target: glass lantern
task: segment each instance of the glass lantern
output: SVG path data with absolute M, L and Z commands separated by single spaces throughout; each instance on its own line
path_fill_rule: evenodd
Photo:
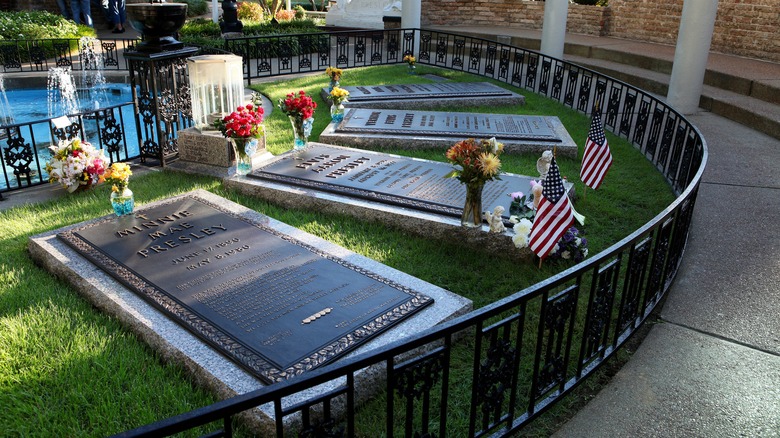
M 244 85 L 242 57 L 234 55 L 201 55 L 188 58 L 187 62 L 192 105 L 192 112 L 194 127 L 202 131 L 212 129 L 214 121 L 225 116 L 233 111 L 244 102 Z

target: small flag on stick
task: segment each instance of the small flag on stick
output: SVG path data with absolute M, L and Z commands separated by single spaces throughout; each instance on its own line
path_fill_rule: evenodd
M 529 248 L 543 261 L 573 223 L 574 217 L 571 205 L 565 190 L 558 166 L 554 157 L 553 158 L 547 176 L 542 184 L 543 188 L 541 198 L 531 232 L 529 242 Z
M 585 147 L 581 168 L 580 178 L 585 185 L 595 190 L 600 186 L 606 173 L 609 169 L 612 163 L 612 157 L 601 121 L 599 112 L 595 111 L 593 115 L 592 120 Z

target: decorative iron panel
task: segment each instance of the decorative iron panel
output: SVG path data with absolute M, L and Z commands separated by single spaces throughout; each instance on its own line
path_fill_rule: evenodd
M 673 218 L 668 218 L 656 231 L 655 245 L 653 253 L 653 258 L 649 275 L 647 287 L 645 293 L 645 302 L 644 309 L 648 309 L 658 301 L 663 291 L 664 275 L 664 268 L 670 241 L 671 232 L 673 224 Z
M 632 120 L 637 97 L 637 93 L 632 93 L 629 88 L 626 93 L 626 97 L 624 101 L 619 131 L 619 134 L 625 137 L 625 138 L 629 138 L 632 125 Z
M 619 337 L 634 327 L 641 319 L 641 314 L 639 311 L 642 287 L 645 281 L 652 241 L 650 238 L 644 238 L 639 242 L 632 245 L 629 255 L 629 260 L 627 270 L 625 274 L 623 290 L 621 297 L 620 309 L 618 317 L 615 344 Z
M 605 125 L 615 130 L 618 113 L 620 105 L 621 97 L 624 88 L 618 83 L 613 82 L 611 87 L 604 120 Z
M 479 73 L 482 60 L 482 43 L 478 40 L 471 40 L 471 47 L 469 55 L 469 64 L 468 71 L 473 72 Z
M 657 149 L 659 144 L 661 129 L 664 117 L 664 109 L 656 105 L 653 115 L 650 127 L 648 142 L 646 148 L 646 154 L 651 160 L 655 159 Z
M 565 106 L 573 107 L 575 98 L 575 94 L 577 89 L 577 84 L 579 76 L 579 71 L 573 68 L 568 71 L 568 78 L 563 102 Z
M 472 374 L 472 395 L 469 428 L 469 436 L 481 436 L 488 433 L 505 422 L 510 425 L 514 414 L 517 392 L 518 365 L 524 332 L 525 312 L 525 303 L 517 312 L 486 328 L 477 327 L 474 362 Z
M 497 48 L 496 44 L 492 43 L 488 43 L 485 55 L 485 75 L 491 76 L 495 75 L 496 69 L 497 52 Z
M 578 104 L 577 109 L 582 112 L 586 113 L 589 112 L 589 104 L 591 91 L 591 87 L 593 76 L 590 74 L 583 74 L 582 79 L 580 84 Z
M 545 394 L 557 386 L 562 386 L 565 382 L 577 304 L 579 289 L 579 283 L 567 287 L 564 291 L 553 297 L 545 299 L 542 305 L 536 342 L 537 342 L 534 364 L 529 411 L 534 413 L 536 402 Z
M 394 397 L 396 393 L 403 401 L 405 413 L 404 418 L 404 436 L 431 436 L 429 429 L 431 421 L 431 409 L 433 390 L 438 386 L 441 393 L 448 384 L 448 374 L 450 350 L 448 346 L 443 346 L 392 368 L 389 372 L 388 379 L 388 398 L 387 411 L 390 415 L 394 409 Z M 445 436 L 446 430 L 443 426 L 446 422 L 446 399 L 439 400 L 440 406 L 439 419 L 440 425 L 440 435 Z M 388 434 L 392 437 L 393 419 L 389 414 L 388 423 Z M 415 425 L 415 420 L 419 415 L 419 425 Z
M 548 58 L 543 58 L 541 74 L 539 86 L 539 93 L 546 95 L 548 94 L 549 85 L 551 70 L 551 62 Z
M 563 86 L 564 67 L 561 63 L 556 63 L 554 70 L 552 87 L 552 91 L 550 95 L 553 99 L 560 101 L 561 94 Z
M 677 121 L 673 114 L 669 113 L 666 118 L 663 133 L 657 164 L 662 171 L 666 168 L 667 162 L 672 144 L 674 135 L 676 129 Z
M 583 331 L 582 344 L 580 352 L 579 372 L 598 357 L 603 357 L 604 351 L 608 343 L 608 336 L 617 282 L 621 265 L 621 256 L 619 253 L 617 258 L 609 262 L 604 266 L 599 268 L 593 278 L 593 282 L 589 296 L 587 315 Z

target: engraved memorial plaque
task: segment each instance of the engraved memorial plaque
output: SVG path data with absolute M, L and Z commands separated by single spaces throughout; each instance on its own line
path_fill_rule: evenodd
M 134 216 L 118 218 L 112 216 L 60 233 L 59 237 L 180 324 L 267 383 L 282 380 L 334 360 L 432 302 L 431 298 L 317 249 L 260 223 L 232 213 L 206 200 L 189 195 L 153 206 L 139 209 Z
M 455 178 L 444 178 L 454 168 L 448 163 L 417 159 L 368 151 L 317 144 L 295 153 L 281 156 L 251 173 L 250 177 L 282 182 L 370 200 L 458 217 L 462 214 L 466 192 L 465 185 Z M 504 220 L 508 221 L 509 207 L 511 203 L 509 193 L 519 191 L 526 193 L 530 191 L 530 177 L 502 173 L 501 180 L 487 181 L 483 191 L 483 209 L 490 210 L 499 205 L 505 208 Z M 572 186 L 566 183 L 567 190 Z
M 373 109 L 350 109 L 342 123 L 338 124 L 335 131 L 339 133 L 389 134 L 396 135 L 426 135 L 489 138 L 524 140 L 539 140 L 547 142 L 561 142 L 561 138 L 551 129 L 544 116 L 528 116 L 505 114 L 496 114 L 399 110 Z
M 349 102 L 358 103 L 368 101 L 430 98 L 430 99 L 468 96 L 475 97 L 482 97 L 513 96 L 512 92 L 487 82 L 445 82 L 443 83 L 421 84 L 385 85 L 353 86 L 340 87 L 349 92 Z

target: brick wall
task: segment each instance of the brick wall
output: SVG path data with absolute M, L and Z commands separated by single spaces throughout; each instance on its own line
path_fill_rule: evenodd
M 421 21 L 423 28 L 427 25 L 451 25 L 498 26 L 527 29 L 542 29 L 544 13 L 544 2 L 524 0 L 473 0 L 466 2 L 459 0 L 424 0 Z M 570 5 L 568 14 L 567 31 L 575 33 L 595 35 L 603 35 L 608 27 L 608 20 L 609 12 L 608 8 L 578 5 Z
M 776 61 L 780 61 L 780 40 L 776 39 L 777 27 L 780 22 L 780 11 L 777 0 L 719 0 L 718 9 L 711 47 L 713 51 Z M 663 43 L 675 45 L 684 0 L 610 0 L 609 7 L 611 14 L 609 36 Z
M 567 31 L 572 33 L 607 36 L 675 45 L 682 11 L 683 0 L 610 0 L 608 7 L 600 7 L 570 4 L 568 12 Z M 775 36 L 780 20 L 780 0 L 719 0 L 715 28 L 711 46 L 714 51 L 780 62 L 780 39 Z M 459 0 L 423 0 L 422 25 L 462 25 L 495 26 L 526 29 L 542 29 L 545 2 L 524 0 L 474 0 L 466 2 Z

